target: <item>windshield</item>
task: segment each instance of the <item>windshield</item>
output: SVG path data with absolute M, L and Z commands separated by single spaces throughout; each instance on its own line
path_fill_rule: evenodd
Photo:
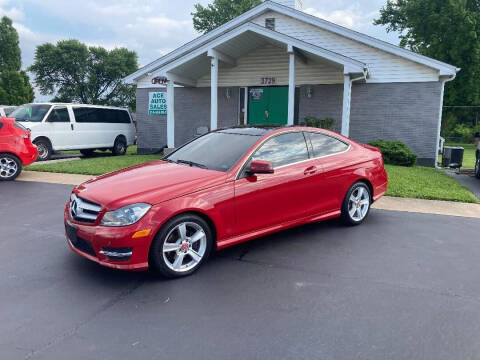
M 229 171 L 252 146 L 259 140 L 259 136 L 240 134 L 225 132 L 213 132 L 199 138 L 189 143 L 165 158 L 165 160 L 182 164 L 189 166 L 193 166 L 225 172 Z
M 28 104 L 17 107 L 12 113 L 8 114 L 10 118 L 14 118 L 18 121 L 37 122 L 41 122 L 46 114 L 50 109 L 51 105 Z

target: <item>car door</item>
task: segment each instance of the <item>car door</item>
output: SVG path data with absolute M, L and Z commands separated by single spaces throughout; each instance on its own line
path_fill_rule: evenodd
M 342 140 L 332 136 L 319 132 L 304 132 L 311 148 L 311 152 L 315 166 L 320 167 L 322 171 L 316 173 L 313 177 L 314 181 L 318 184 L 317 191 L 312 193 L 319 207 L 318 211 L 324 213 L 339 210 L 347 190 L 352 184 L 348 182 L 351 171 L 351 166 L 357 162 L 357 159 L 352 158 L 348 152 L 350 145 Z
M 315 190 L 312 180 L 312 175 L 318 170 L 311 163 L 305 138 L 302 132 L 289 132 L 276 135 L 264 142 L 249 159 L 271 161 L 274 167 L 274 174 L 259 174 L 251 177 L 241 172 L 235 183 L 235 203 L 236 231 L 238 235 L 258 230 L 263 229 L 310 215 L 313 211 L 314 205 L 311 199 L 311 191 Z
M 42 125 L 42 132 L 48 135 L 54 150 L 58 150 L 71 149 L 75 147 L 75 138 L 73 129 L 73 125 L 71 122 L 67 106 L 54 106 Z

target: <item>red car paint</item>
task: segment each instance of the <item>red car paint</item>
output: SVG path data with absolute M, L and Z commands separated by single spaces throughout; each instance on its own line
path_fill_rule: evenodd
M 222 249 L 261 236 L 299 225 L 340 216 L 342 202 L 348 190 L 355 182 L 362 180 L 370 184 L 374 202 L 386 193 L 388 181 L 381 154 L 377 149 L 364 146 L 333 132 L 305 127 L 292 127 L 273 130 L 261 137 L 227 173 L 186 166 L 159 160 L 110 173 L 91 180 L 75 188 L 74 193 L 81 198 L 101 205 L 102 209 L 95 223 L 87 224 L 76 221 L 71 216 L 68 202 L 65 208 L 65 225 L 72 224 L 78 229 L 77 235 L 92 244 L 96 256 L 87 254 L 73 246 L 67 237 L 68 244 L 73 251 L 105 266 L 121 269 L 148 269 L 148 255 L 152 241 L 158 231 L 171 218 L 184 212 L 193 212 L 203 215 L 213 226 L 216 237 L 216 249 Z M 260 174 L 237 179 L 237 175 L 251 155 L 266 139 L 277 134 L 292 131 L 319 132 L 336 137 L 351 145 L 347 151 L 326 157 L 311 159 L 276 169 L 273 174 Z M 99 225 L 104 213 L 135 203 L 149 203 L 153 206 L 142 219 L 133 225 L 122 227 L 107 227 Z M 105 247 L 133 248 L 132 256 L 127 262 L 112 260 L 101 254 L 100 250 Z M 144 229 L 153 229 L 148 236 L 132 239 L 133 234 Z
M 0 153 L 9 153 L 14 155 L 19 158 L 23 166 L 31 165 L 37 159 L 38 155 L 37 147 L 31 143 L 30 132 L 25 130 L 20 127 L 15 126 L 15 119 L 10 118 L 0 117 Z

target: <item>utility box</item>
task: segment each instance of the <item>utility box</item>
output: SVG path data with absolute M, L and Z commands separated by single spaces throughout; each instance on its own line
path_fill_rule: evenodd
M 442 160 L 442 167 L 446 167 L 451 168 L 460 169 L 463 165 L 464 148 L 460 147 L 444 146 Z

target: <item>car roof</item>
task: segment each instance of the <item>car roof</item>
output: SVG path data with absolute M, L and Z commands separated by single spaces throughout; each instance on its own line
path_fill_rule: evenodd
M 20 105 L 20 106 L 25 105 L 46 105 L 50 106 L 55 105 L 65 106 L 68 105 L 77 106 L 81 106 L 97 108 L 116 109 L 120 110 L 124 110 L 128 111 L 128 109 L 121 107 L 108 106 L 100 105 L 87 104 L 73 103 L 50 102 L 49 102 L 43 102 L 39 103 L 29 103 Z
M 238 126 L 236 127 L 225 128 L 217 131 L 221 133 L 237 134 L 242 135 L 259 136 L 263 136 L 281 128 L 280 126 Z

